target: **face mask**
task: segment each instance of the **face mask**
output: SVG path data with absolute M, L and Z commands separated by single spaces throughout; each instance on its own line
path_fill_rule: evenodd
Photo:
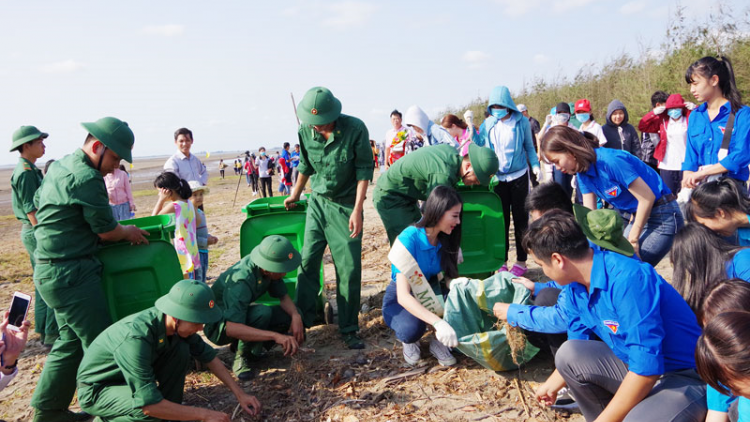
M 679 119 L 682 115 L 682 111 L 680 108 L 676 108 L 674 109 L 669 109 L 667 112 L 670 117 L 675 120 Z
M 499 120 L 503 118 L 508 115 L 508 110 L 506 109 L 491 109 L 491 112 L 492 116 Z
M 260 155 L 262 156 L 266 156 L 266 152 L 261 152 Z
M 570 118 L 570 114 L 564 113 L 559 113 L 561 114 L 556 114 L 554 117 L 555 122 L 558 124 L 564 124 L 568 122 Z
M 574 116 L 576 116 L 576 119 L 582 123 L 583 123 L 587 122 L 590 118 L 590 113 L 578 113 Z

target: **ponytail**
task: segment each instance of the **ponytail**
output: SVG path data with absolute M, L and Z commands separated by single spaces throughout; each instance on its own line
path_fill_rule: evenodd
M 732 112 L 737 113 L 742 106 L 742 101 L 741 94 L 737 88 L 732 64 L 729 58 L 724 56 L 714 57 L 708 56 L 700 59 L 689 66 L 686 71 L 685 79 L 688 84 L 693 83 L 693 75 L 696 73 L 705 78 L 709 79 L 715 75 L 719 80 L 719 87 L 723 95 L 730 103 Z
M 189 199 L 192 195 L 192 190 L 190 187 L 188 182 L 180 178 L 174 173 L 166 171 L 158 175 L 154 182 L 154 187 L 168 189 L 176 192 L 178 196 L 185 200 Z

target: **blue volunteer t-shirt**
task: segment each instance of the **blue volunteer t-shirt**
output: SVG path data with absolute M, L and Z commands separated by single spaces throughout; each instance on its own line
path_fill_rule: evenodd
M 750 246 L 750 228 L 744 227 L 742 227 L 737 230 L 737 238 L 739 246 Z M 750 215 L 747 215 L 748 221 L 750 224 Z
M 735 115 L 734 127 L 731 136 L 727 156 L 720 160 L 718 154 L 721 147 L 726 126 L 731 110 L 730 102 L 726 102 L 720 109 L 716 117 L 711 121 L 707 109 L 707 104 L 703 103 L 690 114 L 687 134 L 686 153 L 682 166 L 682 170 L 697 171 L 699 167 L 719 163 L 728 170 L 727 176 L 742 181 L 747 181 L 750 173 L 748 169 L 750 162 L 750 107 L 742 106 Z
M 292 151 L 291 156 L 292 160 L 291 161 L 291 167 L 294 168 L 298 166 L 299 164 L 299 159 L 300 153 L 296 151 Z M 295 157 L 296 159 L 296 160 L 294 159 Z
M 730 278 L 735 278 L 744 280 L 750 282 L 750 249 L 743 249 L 734 254 L 733 259 L 726 263 L 727 275 Z
M 628 188 L 639 176 L 646 183 L 655 195 L 655 202 L 663 196 L 672 193 L 664 184 L 662 179 L 655 171 L 633 155 L 624 151 L 607 148 L 596 148 L 597 161 L 591 164 L 588 170 L 577 174 L 578 182 L 582 194 L 593 193 L 603 200 L 609 202 L 618 210 L 634 213 L 637 209 L 638 203 L 637 199 L 629 192 Z
M 417 263 L 425 278 L 429 280 L 441 272 L 440 257 L 440 243 L 435 246 L 430 244 L 424 228 L 419 228 L 415 226 L 410 226 L 403 230 L 398 239 L 410 253 Z M 400 272 L 392 263 L 392 281 L 395 282 L 396 276 Z
M 660 276 L 651 265 L 637 261 L 614 252 L 604 251 L 594 251 L 589 292 L 582 284 L 572 283 L 564 287 L 567 299 L 563 309 L 568 321 L 568 339 L 589 340 L 593 332 L 611 348 L 615 355 L 628 365 L 630 371 L 642 376 L 662 375 L 666 372 L 695 368 L 694 351 L 701 332 L 694 314 L 679 293 Z

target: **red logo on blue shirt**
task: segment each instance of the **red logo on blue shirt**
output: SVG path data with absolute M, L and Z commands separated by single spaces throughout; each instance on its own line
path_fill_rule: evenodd
M 616 321 L 610 320 L 606 320 L 602 323 L 606 326 L 616 335 L 619 327 L 619 323 Z
M 605 191 L 606 195 L 610 197 L 615 197 L 619 196 L 620 192 L 620 190 L 619 186 L 615 186 Z

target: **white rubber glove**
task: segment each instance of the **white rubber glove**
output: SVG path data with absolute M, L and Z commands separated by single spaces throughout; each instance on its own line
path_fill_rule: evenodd
M 545 125 L 548 126 L 552 123 L 553 117 L 552 115 L 547 115 L 545 119 Z
M 471 110 L 466 110 L 463 116 L 466 123 L 472 125 L 473 127 L 473 116 L 474 118 L 473 111 Z
M 654 114 L 658 115 L 662 113 L 666 110 L 666 107 L 662 105 L 662 106 L 655 107 L 653 110 Z
M 540 175 L 541 171 L 539 166 L 536 166 L 532 167 L 532 172 L 538 180 L 540 179 Z
M 691 111 L 695 109 L 697 107 L 696 104 L 695 104 L 691 102 L 685 102 L 684 104 L 685 108 L 686 108 Z
M 442 318 L 433 324 L 436 331 L 436 337 L 441 343 L 447 347 L 452 348 L 457 347 L 458 343 L 457 335 L 454 329 L 446 322 Z

